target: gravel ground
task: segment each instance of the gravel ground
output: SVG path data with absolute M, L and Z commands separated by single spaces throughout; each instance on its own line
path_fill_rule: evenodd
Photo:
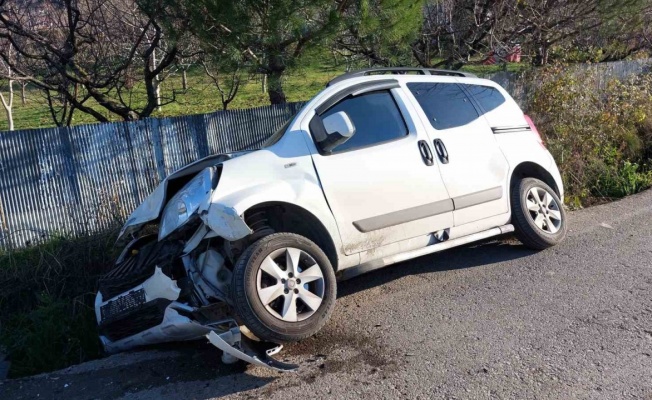
M 39 376 L 0 382 L 0 399 L 55 398 L 79 399 L 274 398 L 423 398 L 531 398 L 652 399 L 652 190 L 623 200 L 569 214 L 570 233 L 564 244 L 540 253 L 529 251 L 510 238 L 455 249 L 403 263 L 340 283 L 338 304 L 331 321 L 316 337 L 287 347 L 279 358 L 302 364 L 299 372 L 282 374 L 258 367 L 220 365 L 219 351 L 204 343 L 170 344 L 142 351 L 122 354 Z

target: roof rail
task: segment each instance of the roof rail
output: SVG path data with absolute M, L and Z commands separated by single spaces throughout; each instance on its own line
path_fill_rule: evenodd
M 330 86 L 334 84 L 351 78 L 364 76 L 388 74 L 401 75 L 411 73 L 415 73 L 419 75 L 455 76 L 458 77 L 477 77 L 476 75 L 469 73 L 458 71 L 445 70 L 428 68 L 404 67 L 384 67 L 382 68 L 372 68 L 355 71 L 344 74 L 337 77 L 328 82 L 327 86 Z

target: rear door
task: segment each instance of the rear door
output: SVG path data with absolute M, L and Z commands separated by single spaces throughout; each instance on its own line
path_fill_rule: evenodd
M 452 212 L 453 207 L 435 162 L 431 143 L 420 121 L 413 118 L 408 109 L 413 109 L 400 88 L 350 94 L 329 108 L 312 118 L 324 118 L 336 112 L 345 111 L 357 129 L 351 139 L 333 150 L 332 154 L 324 154 L 314 150 L 313 160 L 327 200 L 337 223 L 346 254 L 352 254 L 451 227 L 453 223 Z M 421 155 L 430 152 L 431 161 Z
M 500 149 L 492 131 L 485 118 L 481 115 L 483 111 L 470 96 L 466 88 L 453 78 L 443 78 L 438 82 L 423 79 L 406 84 L 428 133 L 430 141 L 435 146 L 436 158 L 439 163 L 442 178 L 455 206 L 454 217 L 455 226 L 461 225 L 508 212 L 509 199 L 507 186 L 508 163 Z

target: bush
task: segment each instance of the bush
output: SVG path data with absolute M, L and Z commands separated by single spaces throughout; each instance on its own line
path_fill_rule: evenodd
M 41 372 L 54 370 L 99 357 L 101 353 L 101 346 L 98 339 L 93 308 L 77 301 L 74 305 L 63 299 L 55 300 L 43 294 L 38 305 L 33 310 L 17 313 L 12 313 L 3 324 L 3 328 L 0 334 L 0 341 L 5 347 L 12 362 L 11 367 L 11 377 L 17 377 L 35 374 Z
M 111 231 L 84 237 L 55 237 L 41 244 L 27 248 L 0 252 L 0 343 L 5 350 L 11 362 L 10 377 L 18 377 L 57 369 L 99 357 L 101 349 L 97 333 L 93 304 L 99 277 L 111 268 L 116 256 L 114 247 L 115 231 Z
M 535 92 L 528 107 L 560 169 L 566 190 L 566 201 L 572 206 L 579 207 L 589 204 L 635 193 L 652 185 L 650 158 L 652 154 L 652 75 L 643 75 L 624 82 L 615 80 L 603 85 L 595 72 L 564 70 L 559 66 L 538 71 L 537 81 L 542 82 Z

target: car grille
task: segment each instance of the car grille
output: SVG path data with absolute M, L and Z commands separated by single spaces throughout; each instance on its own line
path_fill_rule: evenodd
M 149 243 L 143 246 L 131 256 L 129 256 L 121 263 L 108 273 L 100 278 L 99 283 L 99 290 L 105 300 L 112 298 L 140 284 L 154 274 L 156 265 L 167 275 L 172 277 L 171 271 L 173 264 L 177 259 L 183 248 L 183 243 L 176 241 L 170 242 L 164 241 Z

